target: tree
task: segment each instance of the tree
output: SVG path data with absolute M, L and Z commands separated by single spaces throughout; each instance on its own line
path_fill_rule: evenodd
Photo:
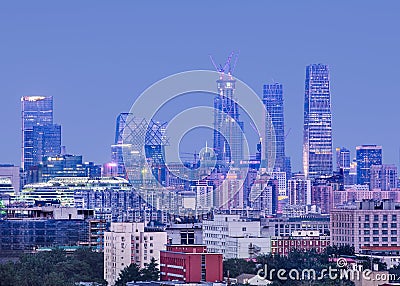
M 94 252 L 90 249 L 79 248 L 75 253 L 70 256 L 66 256 L 66 252 L 61 249 L 57 248 L 51 251 L 32 254 L 26 254 L 22 256 L 18 262 L 14 263 L 0 264 L 0 286 L 10 286 L 14 285 L 25 286 L 39 286 L 62 285 L 72 286 L 81 281 L 88 282 L 96 282 L 101 285 L 106 285 L 107 283 L 103 278 L 103 255 L 99 253 Z
M 131 264 L 123 269 L 119 275 L 119 277 L 116 282 L 115 286 L 126 286 L 127 282 L 136 281 L 142 281 L 141 278 L 141 273 L 140 269 L 138 265 L 134 263 Z
M 157 267 L 158 265 L 155 258 L 153 257 L 152 257 L 150 262 L 146 267 L 141 270 L 141 276 L 142 281 L 157 281 L 159 278 L 159 271 Z
M 232 278 L 239 276 L 241 274 L 246 273 L 251 274 L 255 273 L 255 263 L 252 261 L 246 261 L 245 259 L 231 258 L 232 259 L 228 259 L 223 262 L 224 276 L 228 276 L 228 270 L 229 272 L 229 276 Z
M 17 285 L 16 274 L 17 273 L 16 270 L 14 263 L 10 262 L 3 264 L 0 263 L 0 278 L 1 276 L 0 282 L 0 286 L 8 286 Z

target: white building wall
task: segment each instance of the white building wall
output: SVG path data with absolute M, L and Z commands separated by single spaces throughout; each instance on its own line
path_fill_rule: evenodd
M 249 221 L 241 220 L 239 215 L 215 215 L 213 221 L 203 221 L 203 242 L 207 247 L 207 251 L 211 253 L 221 253 L 226 256 L 227 245 L 226 245 L 228 237 L 260 237 L 260 221 Z
M 139 267 L 143 268 L 151 259 L 153 256 L 159 263 L 160 257 L 160 250 L 165 250 L 167 241 L 167 232 L 145 232 L 144 227 L 144 223 L 111 223 L 110 231 L 104 233 L 104 279 L 112 286 L 118 278 L 121 271 L 132 263 L 136 263 Z
M 249 258 L 257 256 L 257 255 L 270 253 L 271 246 L 270 237 L 227 237 L 226 246 L 226 252 L 225 257 L 226 259 L 235 258 Z

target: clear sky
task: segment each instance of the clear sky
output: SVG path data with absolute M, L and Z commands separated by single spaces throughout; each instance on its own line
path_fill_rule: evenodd
M 102 163 L 110 160 L 110 146 L 113 142 L 116 116 L 121 112 L 127 112 L 137 96 L 152 83 L 168 75 L 187 70 L 213 68 L 207 55 L 212 54 L 222 63 L 231 50 L 241 50 L 235 75 L 261 94 L 263 84 L 276 81 L 284 84 L 286 128 L 289 133 L 287 137 L 287 154 L 291 156 L 294 172 L 301 169 L 302 134 L 305 66 L 312 63 L 329 64 L 331 72 L 334 147 L 345 146 L 355 153 L 355 146 L 361 144 L 378 144 L 383 146 L 384 162 L 397 164 L 399 160 L 400 134 L 398 130 L 400 97 L 400 1 L 161 1 L 102 1 L 98 0 L 72 1 L 26 1 L 0 1 L 0 163 L 13 163 L 19 165 L 21 144 L 20 97 L 24 95 L 53 95 L 55 104 L 55 122 L 61 124 L 63 129 L 63 142 L 69 153 L 84 155 L 85 159 Z

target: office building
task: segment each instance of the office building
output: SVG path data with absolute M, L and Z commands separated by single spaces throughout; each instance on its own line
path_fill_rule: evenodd
M 215 214 L 213 220 L 203 220 L 203 242 L 207 247 L 207 252 L 212 253 L 222 253 L 226 258 L 227 248 L 227 241 L 228 237 L 260 237 L 260 221 L 252 221 L 244 219 L 241 219 L 239 215 L 231 215 Z
M 276 215 L 278 208 L 278 198 L 279 194 L 278 185 L 278 180 L 270 178 L 272 177 L 265 173 L 260 173 L 263 171 L 260 171 L 253 183 L 250 193 L 248 198 L 250 203 L 250 207 L 255 210 L 259 210 L 265 213 L 263 215 Z
M 244 204 L 244 195 L 243 191 L 244 179 L 239 169 L 231 168 L 226 175 L 219 186 L 216 189 L 217 207 L 223 210 L 228 210 L 234 208 L 243 208 Z
M 293 232 L 298 231 L 317 231 L 321 235 L 329 235 L 330 223 L 329 215 L 313 214 L 309 214 L 307 215 L 292 217 L 266 218 L 261 218 L 261 236 L 266 237 L 277 236 L 285 237 L 290 236 Z
M 276 255 L 288 255 L 292 251 L 296 250 L 301 251 L 308 251 L 314 249 L 318 253 L 323 253 L 330 244 L 330 237 L 326 235 L 322 235 L 317 231 L 294 231 L 290 236 L 284 237 L 271 237 L 271 253 Z
M 116 164 L 117 173 L 124 177 L 128 178 L 133 185 L 137 187 L 149 186 L 156 187 L 161 184 L 166 187 L 167 181 L 167 171 L 164 160 L 164 148 L 168 143 L 168 139 L 165 133 L 167 122 L 162 123 L 151 120 L 149 122 L 145 119 L 136 117 L 130 113 L 123 113 L 117 118 L 116 143 L 112 147 L 112 163 Z M 127 173 L 124 176 L 123 172 Z
M 311 205 L 315 206 L 319 209 L 322 214 L 329 214 L 332 207 L 333 199 L 333 187 L 330 185 L 324 184 L 320 184 L 322 185 L 316 185 L 312 186 L 311 191 Z
M 0 178 L 7 178 L 11 180 L 12 186 L 16 193 L 17 194 L 19 193 L 20 189 L 20 167 L 12 165 L 13 164 L 0 164 Z
M 343 191 L 333 191 L 333 198 L 332 207 L 335 208 L 340 207 L 344 205 L 353 204 L 358 201 L 367 200 L 391 200 L 397 203 L 400 203 L 400 189 L 394 189 L 386 191 L 379 189 L 374 189 L 370 190 L 368 185 L 355 185 L 347 188 Z
M 400 224 L 398 223 L 400 216 L 400 208 L 397 204 L 390 200 L 377 201 L 375 200 L 364 200 L 352 206 L 334 209 L 331 212 L 331 241 L 332 245 L 347 245 L 354 246 L 356 254 L 364 247 L 377 246 L 397 246 L 400 232 Z
M 398 178 L 398 171 L 396 166 L 394 165 L 372 165 L 370 168 L 370 188 L 371 190 L 376 189 L 380 189 L 384 191 L 388 191 L 397 188 Z
M 202 239 L 202 223 L 193 221 L 192 222 L 188 221 L 184 221 L 182 222 L 177 222 L 167 226 L 166 230 L 168 237 L 168 244 L 194 245 L 203 244 Z
M 296 177 L 289 180 L 288 179 L 287 185 L 287 189 L 289 200 L 289 204 L 292 205 L 310 205 L 311 203 L 311 181 L 308 179 L 303 178 L 299 177 Z
M 303 150 L 303 167 L 306 178 L 314 178 L 323 175 L 330 175 L 332 172 L 332 123 L 331 104 L 330 83 L 328 66 L 321 64 L 313 64 L 306 67 L 305 93 L 304 112 L 304 127 Z
M 239 106 L 237 102 L 237 96 L 235 93 L 235 87 L 236 81 L 232 76 L 231 71 L 219 70 L 220 75 L 217 83 L 218 95 L 215 96 L 214 101 L 214 151 L 216 154 L 217 164 L 222 165 L 231 165 L 238 166 L 244 158 L 243 154 L 243 122 L 240 121 Z
M 222 254 L 216 253 L 207 253 L 206 246 L 200 245 L 167 245 L 166 250 L 162 250 L 160 253 L 160 281 L 181 281 L 187 283 L 212 282 L 223 282 L 223 259 Z
M 145 267 L 151 260 L 153 258 L 160 262 L 160 251 L 166 249 L 167 239 L 167 233 L 162 230 L 145 228 L 144 223 L 111 223 L 110 231 L 104 233 L 104 278 L 108 283 L 108 285 L 115 285 L 115 282 L 119 276 L 121 270 L 133 263 L 135 263 L 141 268 Z
M 119 176 L 125 178 L 127 178 L 124 164 L 123 153 L 123 137 L 125 128 L 129 128 L 129 126 L 127 126 L 127 122 L 128 116 L 131 114 L 127 113 L 120 113 L 117 118 L 116 123 L 116 128 L 114 144 L 112 145 L 111 146 L 111 161 L 115 167 L 116 169 L 115 173 Z
M 341 148 L 336 148 L 336 171 L 338 171 L 338 173 L 341 169 L 350 170 L 350 151 L 347 149 L 343 147 Z
M 76 207 L 86 207 L 81 200 L 85 199 L 78 196 L 91 191 L 117 190 L 122 189 L 125 191 L 131 190 L 131 186 L 128 181 L 122 178 L 99 178 L 77 177 L 58 177 L 53 179 L 52 179 L 45 183 L 26 184 L 20 193 L 16 198 L 17 201 L 22 201 L 27 204 L 34 205 L 36 200 L 45 203 L 50 203 L 56 201 L 63 206 L 73 206 L 79 202 L 82 204 Z M 88 207 L 92 209 L 95 205 Z
M 83 162 L 83 159 L 81 155 L 57 155 L 55 156 L 46 156 L 42 158 L 42 162 L 35 166 L 30 168 L 26 176 L 26 183 L 30 184 L 46 182 L 52 179 L 59 177 L 83 177 L 96 178 L 101 177 L 101 165 L 96 165 L 92 162 Z
M 255 258 L 260 255 L 267 254 L 271 252 L 271 242 L 270 237 L 238 237 L 228 236 L 226 239 L 226 252 L 224 256 L 225 259 L 237 258 L 238 259 L 244 259 Z
M 291 158 L 287 156 L 286 158 L 285 156 L 285 165 L 286 179 L 288 179 L 292 178 L 292 173 L 291 162 Z
M 199 213 L 204 213 L 208 212 L 215 206 L 214 203 L 215 191 L 214 193 L 212 182 L 209 180 L 201 180 L 203 181 L 198 181 L 194 182 L 194 185 L 189 189 L 196 194 L 196 211 Z
M 272 138 L 273 142 L 272 144 L 275 146 L 275 158 L 274 171 L 281 172 L 285 172 L 285 159 L 286 161 L 285 152 L 285 138 L 284 117 L 283 94 L 283 89 L 282 84 L 276 83 L 272 84 L 267 84 L 263 86 L 263 102 L 265 106 L 267 113 L 267 118 L 264 120 L 267 122 L 270 120 L 274 129 L 274 138 Z M 271 155 L 266 155 L 266 158 L 271 158 Z M 268 138 L 267 133 L 264 138 Z M 267 150 L 268 153 L 272 150 Z
M 5 209 L 6 217 L 0 221 L 0 256 L 13 257 L 17 257 L 24 253 L 30 253 L 39 247 L 53 247 L 69 245 L 76 245 L 82 242 L 89 242 L 89 237 L 88 233 L 89 227 L 89 221 L 93 218 L 94 214 L 93 210 L 49 206 L 51 207 L 38 207 L 20 208 L 14 207 Z
M 33 166 L 37 166 L 42 162 L 44 157 L 60 155 L 61 151 L 61 126 L 56 124 L 40 126 L 33 126 Z
M 356 147 L 356 151 L 357 173 L 357 184 L 361 185 L 365 184 L 369 185 L 370 181 L 370 167 L 373 165 L 382 165 L 382 146 L 372 145 L 362 145 Z
M 24 171 L 28 171 L 30 167 L 34 166 L 41 160 L 41 156 L 48 155 L 58 155 L 61 151 L 61 129 L 59 125 L 53 125 L 53 97 L 49 96 L 25 96 L 21 98 L 22 116 L 22 167 Z

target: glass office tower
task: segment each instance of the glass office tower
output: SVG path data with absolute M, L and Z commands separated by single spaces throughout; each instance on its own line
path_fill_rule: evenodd
M 362 145 L 356 147 L 356 151 L 357 173 L 357 184 L 370 184 L 370 169 L 372 165 L 382 165 L 382 146 L 372 145 Z
M 214 101 L 214 150 L 216 154 L 217 164 L 224 165 L 233 165 L 238 166 L 243 159 L 243 123 L 239 119 L 239 108 L 235 94 L 235 85 L 236 81 L 230 73 L 225 73 L 224 71 L 220 71 L 220 77 L 217 81 L 218 95 L 215 96 Z
M 56 124 L 41 126 L 33 126 L 33 166 L 36 166 L 40 164 L 45 156 L 55 156 L 61 154 L 61 126 Z
M 329 70 L 327 65 L 319 64 L 313 64 L 306 67 L 305 93 L 304 112 L 303 163 L 303 167 L 306 178 L 314 178 L 323 175 L 328 175 L 332 173 L 332 125 L 330 85 Z
M 39 145 L 44 146 L 51 145 L 53 149 L 58 151 L 58 147 L 55 147 L 56 143 L 54 142 L 40 142 L 42 143 L 34 142 L 41 136 L 37 133 L 44 130 L 37 127 L 48 126 L 53 125 L 53 97 L 49 96 L 25 96 L 21 98 L 22 116 L 22 167 L 25 172 L 31 167 L 34 166 L 37 160 L 37 156 L 43 152 L 43 150 L 38 150 L 34 148 L 39 148 Z M 49 126 L 45 137 L 51 140 L 55 140 L 58 145 L 60 135 L 51 135 L 52 131 L 58 130 L 57 127 L 51 131 Z M 56 154 L 48 154 L 52 156 Z
M 285 142 L 284 119 L 283 94 L 283 89 L 282 84 L 275 83 L 273 84 L 267 84 L 263 86 L 263 102 L 268 113 L 271 121 L 274 128 L 275 134 L 275 138 L 273 138 L 275 146 L 275 153 L 276 151 L 275 160 L 274 171 L 285 171 Z M 265 138 L 269 137 L 266 134 Z

